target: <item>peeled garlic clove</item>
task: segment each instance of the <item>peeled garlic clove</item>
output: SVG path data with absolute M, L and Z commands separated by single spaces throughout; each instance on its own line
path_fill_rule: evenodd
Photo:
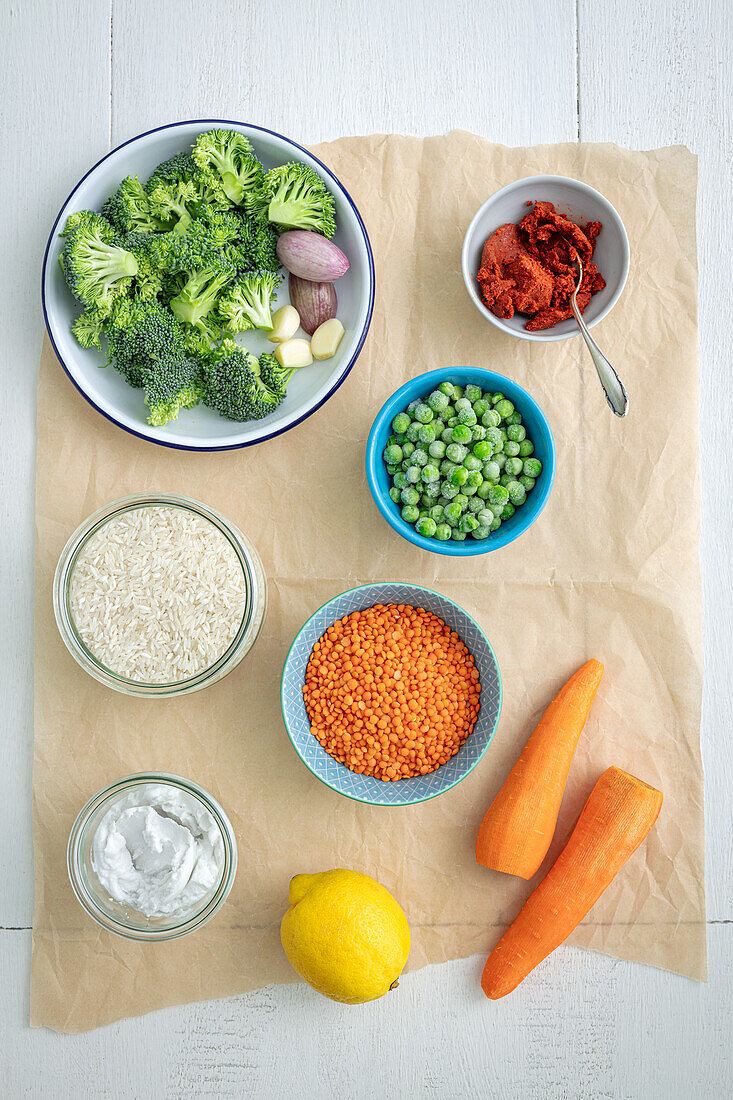
M 311 338 L 310 349 L 315 360 L 324 360 L 333 357 L 338 348 L 345 331 L 341 322 L 336 317 L 326 321 L 318 327 Z
M 274 353 L 277 360 L 284 369 L 297 369 L 310 365 L 314 360 L 308 340 L 299 338 L 287 340 L 279 343 Z
M 291 339 L 295 334 L 300 325 L 300 318 L 297 309 L 291 304 L 286 304 L 275 311 L 272 317 L 273 321 L 273 329 L 266 334 L 271 343 L 279 343 Z

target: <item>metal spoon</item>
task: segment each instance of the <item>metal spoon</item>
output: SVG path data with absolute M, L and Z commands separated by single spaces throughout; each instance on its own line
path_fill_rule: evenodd
M 583 280 L 584 269 L 580 258 L 576 250 L 575 259 L 579 269 L 579 275 L 574 292 L 570 300 L 572 310 L 597 371 L 608 405 L 617 417 L 625 417 L 629 407 L 629 401 L 626 389 L 611 364 L 600 349 L 591 335 L 583 319 L 577 304 L 577 294 Z

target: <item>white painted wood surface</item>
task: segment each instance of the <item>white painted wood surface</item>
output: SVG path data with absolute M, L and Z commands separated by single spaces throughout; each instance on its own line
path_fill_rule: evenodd
M 733 402 L 728 330 L 733 309 L 733 284 L 725 234 L 731 186 L 731 7 L 727 0 L 493 0 L 491 4 L 429 0 L 272 0 L 257 2 L 170 0 L 0 0 L 0 70 L 4 147 L 0 160 L 4 253 L 0 271 L 4 397 L 0 404 L 2 541 L 0 663 L 3 670 L 0 775 L 0 1094 L 10 1097 L 287 1097 L 564 1097 L 718 1098 L 730 1094 L 733 1009 L 733 833 L 730 808 L 733 766 L 729 745 L 733 478 L 729 424 Z M 32 878 L 30 813 L 32 561 L 35 382 L 42 332 L 37 286 L 45 237 L 59 205 L 82 172 L 111 146 L 156 123 L 206 115 L 237 117 L 271 126 L 305 143 L 376 130 L 430 135 L 458 126 L 512 145 L 569 140 L 611 140 L 636 148 L 683 142 L 700 155 L 699 233 L 701 268 L 701 430 L 705 623 L 704 753 L 707 787 L 710 984 L 704 987 L 672 975 L 565 947 L 508 1001 L 490 1006 L 477 990 L 480 958 L 408 974 L 397 998 L 345 1011 L 300 986 L 269 988 L 248 996 L 165 1011 L 81 1037 L 27 1028 Z

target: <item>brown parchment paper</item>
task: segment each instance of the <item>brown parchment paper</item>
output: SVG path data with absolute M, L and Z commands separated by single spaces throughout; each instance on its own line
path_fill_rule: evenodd
M 593 655 L 605 662 L 606 674 L 573 763 L 549 867 L 597 776 L 613 762 L 664 790 L 665 801 L 658 825 L 571 938 L 572 943 L 705 979 L 703 786 L 699 747 L 701 624 L 698 552 L 698 463 L 695 209 L 696 161 L 683 147 L 631 153 L 610 145 L 563 145 L 511 150 L 456 131 L 426 140 L 385 135 L 340 140 L 315 149 L 343 180 L 364 215 L 376 258 L 377 296 L 371 332 L 351 376 L 328 404 L 290 433 L 249 450 L 209 455 L 168 450 L 134 438 L 108 423 L 75 392 L 46 342 L 41 360 L 38 413 L 34 815 L 36 874 L 31 1023 L 73 1033 L 166 1006 L 297 980 L 279 946 L 279 924 L 292 874 L 344 866 L 370 872 L 396 893 L 414 931 L 410 968 L 489 950 L 529 893 L 529 884 L 476 866 L 473 849 L 478 823 L 544 707 L 571 671 Z M 479 767 L 458 787 L 433 801 L 410 808 L 368 808 L 333 793 L 311 776 L 290 748 L 279 710 L 279 678 L 290 641 L 312 610 L 347 587 L 377 579 L 417 581 L 443 590 L 479 620 L 494 645 L 503 675 L 504 708 L 495 741 Z M 150 488 L 196 495 L 239 523 L 260 550 L 269 580 L 270 604 L 266 624 L 254 651 L 227 680 L 178 702 L 132 700 L 96 684 L 68 656 L 54 624 L 50 589 L 55 562 L 70 532 L 93 510 L 119 495 Z M 389 529 L 370 500 L 363 469 L 364 444 L 375 411 L 393 390 L 416 373 L 450 364 L 481 364 L 510 375 L 533 393 L 550 419 L 558 446 L 557 480 L 546 511 L 522 540 L 486 556 L 458 560 L 421 553 Z M 623 422 L 611 416 L 580 340 L 540 345 L 509 338 L 484 321 L 467 298 L 459 268 L 462 237 L 474 210 L 490 193 L 517 177 L 554 172 L 582 178 L 606 194 L 624 218 L 633 251 L 630 279 L 620 302 L 595 333 L 629 387 L 632 414 Z M 72 821 L 84 801 L 106 783 L 127 773 L 151 769 L 177 772 L 200 782 L 222 801 L 237 831 L 240 868 L 229 901 L 210 924 L 187 938 L 159 946 L 127 942 L 96 927 L 80 908 L 67 881 L 64 850 Z

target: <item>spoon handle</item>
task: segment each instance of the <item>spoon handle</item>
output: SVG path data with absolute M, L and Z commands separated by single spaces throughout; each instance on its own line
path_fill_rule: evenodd
M 571 306 L 576 320 L 594 363 L 600 381 L 609 406 L 616 416 L 623 417 L 627 415 L 629 404 L 627 392 L 614 368 L 595 342 L 584 321 L 573 296 L 571 300 Z

